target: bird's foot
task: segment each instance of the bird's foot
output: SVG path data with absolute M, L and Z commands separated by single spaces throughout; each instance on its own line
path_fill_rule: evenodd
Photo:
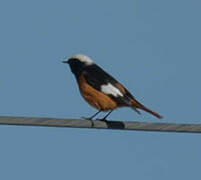
M 91 127 L 94 127 L 94 123 L 92 118 L 90 117 L 80 117 L 85 120 L 89 120 L 91 123 Z
M 92 118 L 90 117 L 80 117 L 83 119 L 88 120 L 92 120 Z
M 107 119 L 103 118 L 101 119 L 95 119 L 106 123 L 109 121 Z

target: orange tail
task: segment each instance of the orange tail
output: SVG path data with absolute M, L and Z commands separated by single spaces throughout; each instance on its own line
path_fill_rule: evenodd
M 143 110 L 151 114 L 160 119 L 161 119 L 164 117 L 159 114 L 149 109 L 135 100 L 133 101 L 132 102 L 132 107 L 136 112 L 136 108 L 142 109 Z

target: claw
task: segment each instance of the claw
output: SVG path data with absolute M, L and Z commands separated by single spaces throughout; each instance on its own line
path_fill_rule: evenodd
M 91 127 L 94 127 L 94 123 L 91 117 L 80 117 L 85 120 L 89 120 L 91 123 Z
M 88 120 L 92 120 L 92 118 L 88 117 L 80 117 L 83 119 Z

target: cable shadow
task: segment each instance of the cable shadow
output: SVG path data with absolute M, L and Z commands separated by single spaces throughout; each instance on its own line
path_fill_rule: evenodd
M 104 121 L 106 124 L 108 129 L 125 129 L 125 125 L 124 122 L 118 121 Z

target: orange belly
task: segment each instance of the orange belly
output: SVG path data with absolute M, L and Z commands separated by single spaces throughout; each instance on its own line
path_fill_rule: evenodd
M 106 111 L 111 110 L 117 108 L 117 103 L 108 96 L 97 90 L 92 87 L 86 82 L 85 78 L 81 75 L 78 81 L 79 87 L 80 92 L 83 97 L 90 105 L 99 110 Z

